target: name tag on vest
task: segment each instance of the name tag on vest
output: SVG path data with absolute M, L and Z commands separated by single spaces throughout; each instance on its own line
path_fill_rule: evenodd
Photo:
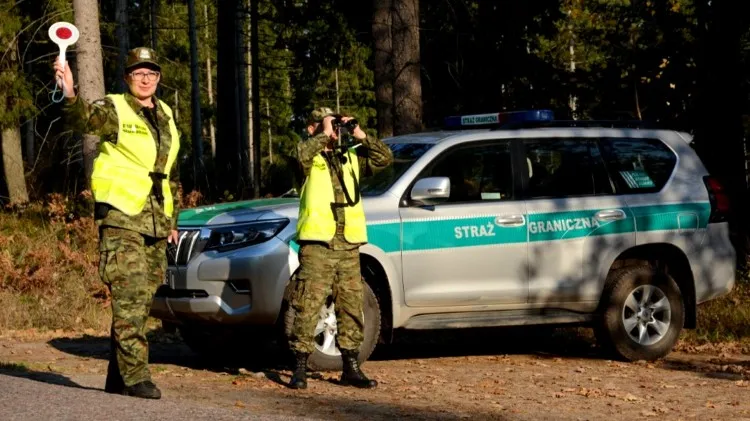
M 126 124 L 122 124 L 122 131 L 125 133 L 139 135 L 149 135 L 149 132 L 147 128 L 143 126 L 135 124 L 131 124 L 125 123 Z

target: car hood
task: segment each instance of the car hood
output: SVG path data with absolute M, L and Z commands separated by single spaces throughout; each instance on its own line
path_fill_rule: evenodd
M 217 204 L 193 208 L 185 209 L 179 213 L 178 224 L 181 227 L 192 227 L 222 225 L 236 223 L 251 222 L 257 220 L 271 212 L 287 208 L 297 208 L 299 202 L 299 198 L 271 198 L 267 199 L 261 199 Z

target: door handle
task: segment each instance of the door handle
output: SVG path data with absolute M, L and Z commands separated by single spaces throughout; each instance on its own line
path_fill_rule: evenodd
M 613 210 L 604 210 L 600 211 L 595 214 L 595 218 L 600 221 L 604 222 L 608 222 L 622 220 L 626 218 L 626 215 L 624 211 L 619 209 L 615 209 Z
M 495 220 L 495 224 L 505 227 L 517 227 L 521 226 L 525 224 L 525 217 L 522 215 L 504 215 L 498 216 Z

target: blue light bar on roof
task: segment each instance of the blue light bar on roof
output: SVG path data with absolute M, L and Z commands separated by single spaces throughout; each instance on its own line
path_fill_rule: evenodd
M 534 121 L 549 121 L 554 120 L 554 113 L 550 110 L 528 110 L 524 111 L 517 111 L 455 116 L 445 117 L 445 126 L 448 128 L 476 128 L 486 126 L 500 127 L 507 124 Z

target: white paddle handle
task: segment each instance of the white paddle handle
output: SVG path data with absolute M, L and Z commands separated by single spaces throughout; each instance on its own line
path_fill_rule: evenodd
M 62 66 L 64 71 L 66 63 L 66 50 L 67 46 L 61 44 L 60 46 L 59 44 L 59 53 L 58 60 L 59 62 Z

